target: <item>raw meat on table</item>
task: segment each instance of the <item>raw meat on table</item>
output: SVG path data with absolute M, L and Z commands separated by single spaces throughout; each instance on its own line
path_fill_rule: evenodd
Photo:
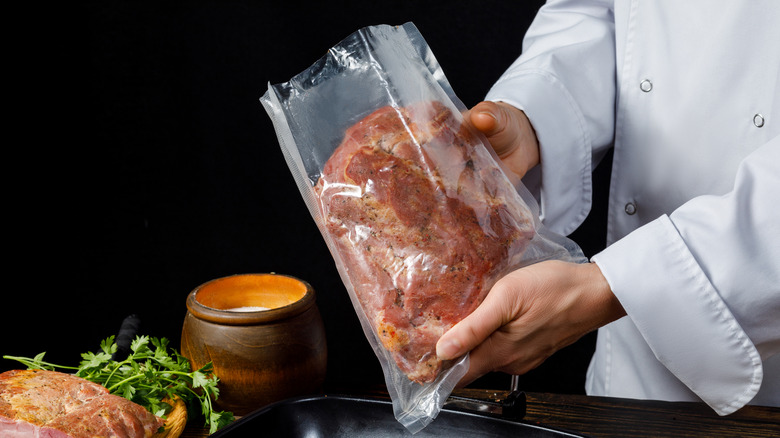
M 382 107 L 347 129 L 343 140 L 324 166 L 315 188 L 326 228 L 341 256 L 359 302 L 382 344 L 410 380 L 420 383 L 432 382 L 442 369 L 442 361 L 435 355 L 435 344 L 443 333 L 474 310 L 497 279 L 520 258 L 530 239 L 535 235 L 531 214 L 480 139 L 471 133 L 449 109 L 439 102 L 425 102 L 401 108 Z
M 105 387 L 73 375 L 58 372 L 41 370 L 12 370 L 0 374 L 0 437 L 13 437 L 91 438 L 101 436 L 147 438 L 155 434 L 163 424 L 163 420 L 155 416 L 142 407 L 122 397 L 110 394 Z

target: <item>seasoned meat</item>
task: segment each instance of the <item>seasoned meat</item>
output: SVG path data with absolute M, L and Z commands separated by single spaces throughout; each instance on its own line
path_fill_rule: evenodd
M 348 129 L 343 140 L 325 165 L 315 188 L 326 229 L 340 255 L 361 306 L 382 344 L 410 380 L 420 383 L 433 381 L 442 368 L 442 361 L 435 355 L 435 344 L 442 334 L 476 308 L 492 285 L 521 254 L 534 233 L 531 214 L 483 144 L 465 128 L 445 106 L 437 102 L 427 102 L 404 108 L 384 107 L 367 116 Z
M 140 406 L 124 398 L 110 394 L 103 386 L 69 374 L 40 370 L 12 370 L 0 374 L 0 437 L 13 437 L 91 438 L 96 437 L 150 437 L 163 425 L 163 421 Z

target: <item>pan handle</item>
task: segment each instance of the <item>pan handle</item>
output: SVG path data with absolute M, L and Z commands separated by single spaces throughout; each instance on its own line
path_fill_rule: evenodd
M 446 408 L 447 407 L 466 412 L 474 412 L 504 419 L 515 421 L 519 421 L 523 419 L 526 413 L 526 398 L 525 393 L 519 390 L 519 375 L 511 375 L 510 392 L 504 400 L 494 401 L 490 401 L 460 396 L 450 396 L 445 403 Z
M 448 398 L 444 405 L 445 407 L 464 412 L 475 413 L 508 420 L 519 421 L 524 418 L 526 411 L 526 398 L 525 393 L 514 389 L 504 400 L 495 401 L 491 401 L 467 397 L 452 395 Z
M 132 342 L 139 332 L 141 324 L 140 318 L 135 314 L 131 314 L 122 321 L 120 328 L 116 337 L 117 351 L 113 354 L 112 359 L 116 361 L 121 361 L 127 358 L 130 352 Z

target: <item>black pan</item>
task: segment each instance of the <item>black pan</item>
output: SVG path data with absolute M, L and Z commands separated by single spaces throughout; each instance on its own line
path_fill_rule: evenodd
M 285 400 L 261 409 L 247 415 L 212 435 L 212 438 L 266 437 L 303 437 L 307 438 L 366 437 L 390 438 L 395 437 L 454 437 L 458 438 L 475 437 L 583 437 L 579 435 L 535 425 L 513 421 L 486 415 L 444 408 L 430 425 L 415 434 L 411 434 L 394 417 L 391 404 L 389 400 L 344 396 L 320 396 Z

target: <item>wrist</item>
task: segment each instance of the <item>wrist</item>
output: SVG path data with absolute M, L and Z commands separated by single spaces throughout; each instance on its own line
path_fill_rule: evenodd
M 596 263 L 591 262 L 583 265 L 583 267 L 587 272 L 587 276 L 585 281 L 587 285 L 588 295 L 596 301 L 592 304 L 599 310 L 595 312 L 594 329 L 610 323 L 626 315 L 626 312 L 620 302 L 612 291 L 611 287 L 605 277 Z

